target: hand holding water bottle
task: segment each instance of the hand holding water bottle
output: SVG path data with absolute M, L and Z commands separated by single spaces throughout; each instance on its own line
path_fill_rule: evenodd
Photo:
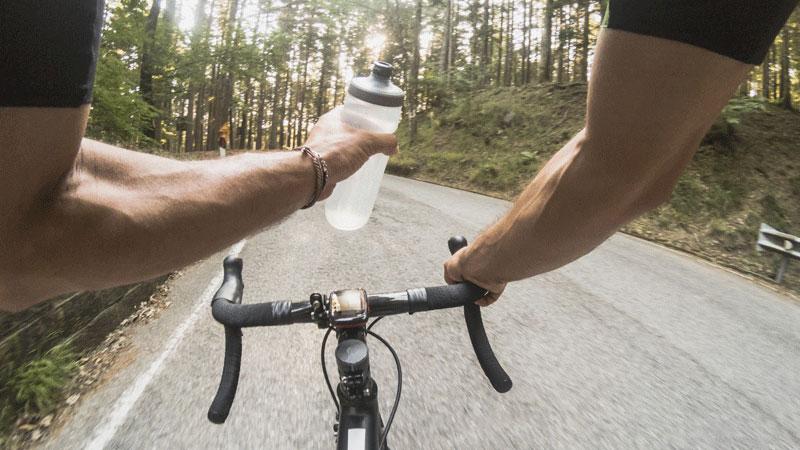
M 340 113 L 343 122 L 353 127 L 366 131 L 382 133 L 393 133 L 397 128 L 400 121 L 404 95 L 403 91 L 391 82 L 392 65 L 379 61 L 374 64 L 370 75 L 353 79 L 349 84 L 343 107 Z M 376 154 L 368 159 L 353 176 L 339 184 L 325 205 L 326 218 L 331 225 L 340 230 L 357 230 L 364 226 L 368 221 L 373 209 L 379 190 L 384 171 L 388 162 L 388 155 Z
M 343 122 L 341 116 L 343 107 L 338 107 L 323 115 L 310 131 L 307 141 L 304 145 L 319 153 L 328 165 L 329 178 L 325 189 L 320 196 L 320 201 L 330 196 L 336 184 L 350 177 L 369 160 L 371 156 L 378 154 L 391 155 L 397 152 L 397 140 L 393 134 L 385 133 L 374 133 L 352 127 Z

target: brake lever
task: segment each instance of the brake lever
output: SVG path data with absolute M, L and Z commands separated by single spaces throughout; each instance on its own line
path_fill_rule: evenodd
M 472 302 L 464 305 L 464 314 L 468 332 L 472 345 L 479 363 L 485 374 L 496 391 L 500 393 L 508 392 L 512 387 L 512 381 L 500 364 L 495 355 L 488 340 L 483 323 L 480 308 L 481 307 Z M 467 241 L 465 237 L 461 236 L 453 236 L 448 241 L 448 246 L 452 255 L 461 249 L 467 246 Z

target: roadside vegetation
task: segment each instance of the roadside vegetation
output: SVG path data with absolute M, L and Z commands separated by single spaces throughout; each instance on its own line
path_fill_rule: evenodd
M 670 202 L 625 227 L 625 232 L 696 254 L 726 266 L 766 278 L 774 276 L 776 257 L 756 252 L 755 242 L 759 225 L 763 222 L 790 233 L 800 234 L 800 115 L 755 97 L 741 97 L 731 101 L 707 135 L 692 162 L 677 184 Z M 485 89 L 434 110 L 419 124 L 417 140 L 412 144 L 404 127 L 400 130 L 401 152 L 390 160 L 388 169 L 391 173 L 483 193 L 510 200 L 520 193 L 542 165 L 583 126 L 586 84 L 576 83 L 562 86 L 549 84 Z M 795 291 L 800 291 L 800 264 L 791 265 L 784 284 Z
M 64 398 L 64 394 L 78 370 L 78 355 L 73 351 L 71 342 L 65 341 L 19 367 L 13 368 L 13 373 L 3 377 L 7 382 L 0 389 L 0 424 L 4 432 L 0 432 L 0 447 L 6 447 L 4 435 L 10 430 L 10 426 L 17 420 L 24 417 L 16 426 L 22 431 L 33 431 L 36 427 L 26 422 L 39 422 L 50 414 Z M 5 364 L 3 369 L 13 367 Z

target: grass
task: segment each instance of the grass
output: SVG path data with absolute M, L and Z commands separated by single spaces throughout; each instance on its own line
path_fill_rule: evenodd
M 754 244 L 759 224 L 765 222 L 789 233 L 800 234 L 800 209 L 796 206 L 800 198 L 800 116 L 757 98 L 737 98 L 727 105 L 704 139 L 694 159 L 679 180 L 669 203 L 641 217 L 625 228 L 627 232 L 694 253 L 727 266 L 765 276 L 774 274 L 774 258 L 756 253 Z M 586 85 L 576 84 L 565 86 L 542 85 L 522 88 L 493 88 L 475 92 L 467 98 L 454 100 L 445 108 L 432 111 L 419 124 L 417 141 L 411 144 L 405 126 L 398 131 L 401 153 L 390 160 L 388 170 L 396 174 L 511 199 L 517 196 L 544 163 L 584 125 Z M 794 264 L 785 282 L 792 289 L 800 292 L 800 264 Z
M 63 390 L 77 369 L 77 355 L 72 351 L 70 343 L 63 343 L 53 348 L 41 357 L 26 364 L 18 369 L 11 381 L 11 387 L 17 405 L 28 415 L 45 415 L 53 410 L 61 399 Z
M 62 399 L 67 388 L 78 368 L 77 362 L 78 356 L 73 350 L 70 342 L 65 342 L 56 346 L 37 358 L 17 368 L 11 368 L 9 364 L 4 366 L 4 371 L 9 372 L 4 374 L 3 379 L 8 381 L 0 388 L 0 447 L 4 440 L 3 434 L 11 431 L 14 419 L 25 416 L 35 416 L 42 417 L 52 412 Z

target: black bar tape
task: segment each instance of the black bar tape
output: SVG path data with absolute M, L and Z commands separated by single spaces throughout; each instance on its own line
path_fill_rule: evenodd
M 416 312 L 428 310 L 427 293 L 425 288 L 414 288 L 406 291 L 408 299 L 408 311 L 410 315 Z
M 224 423 L 229 413 L 237 390 L 241 363 L 242 345 L 242 341 L 241 330 L 235 327 L 226 326 L 225 329 L 226 336 L 225 341 L 225 352 L 223 370 L 221 380 L 216 394 L 208 411 L 207 417 L 212 423 L 219 424 Z
M 425 288 L 427 296 L 429 310 L 449 308 L 461 306 L 472 303 L 481 298 L 486 294 L 486 290 L 471 283 L 465 283 Z
M 240 304 L 232 303 L 223 299 L 215 299 L 212 303 L 212 316 L 219 322 L 227 326 L 240 327 L 270 326 L 277 325 L 287 325 L 293 323 L 291 312 L 291 302 L 287 301 L 274 302 L 255 304 Z
M 469 336 L 480 365 L 490 382 L 497 392 L 502 393 L 508 392 L 512 386 L 512 382 L 510 378 L 498 361 L 489 343 L 483 324 L 479 305 L 472 303 L 464 305 L 465 319 Z

